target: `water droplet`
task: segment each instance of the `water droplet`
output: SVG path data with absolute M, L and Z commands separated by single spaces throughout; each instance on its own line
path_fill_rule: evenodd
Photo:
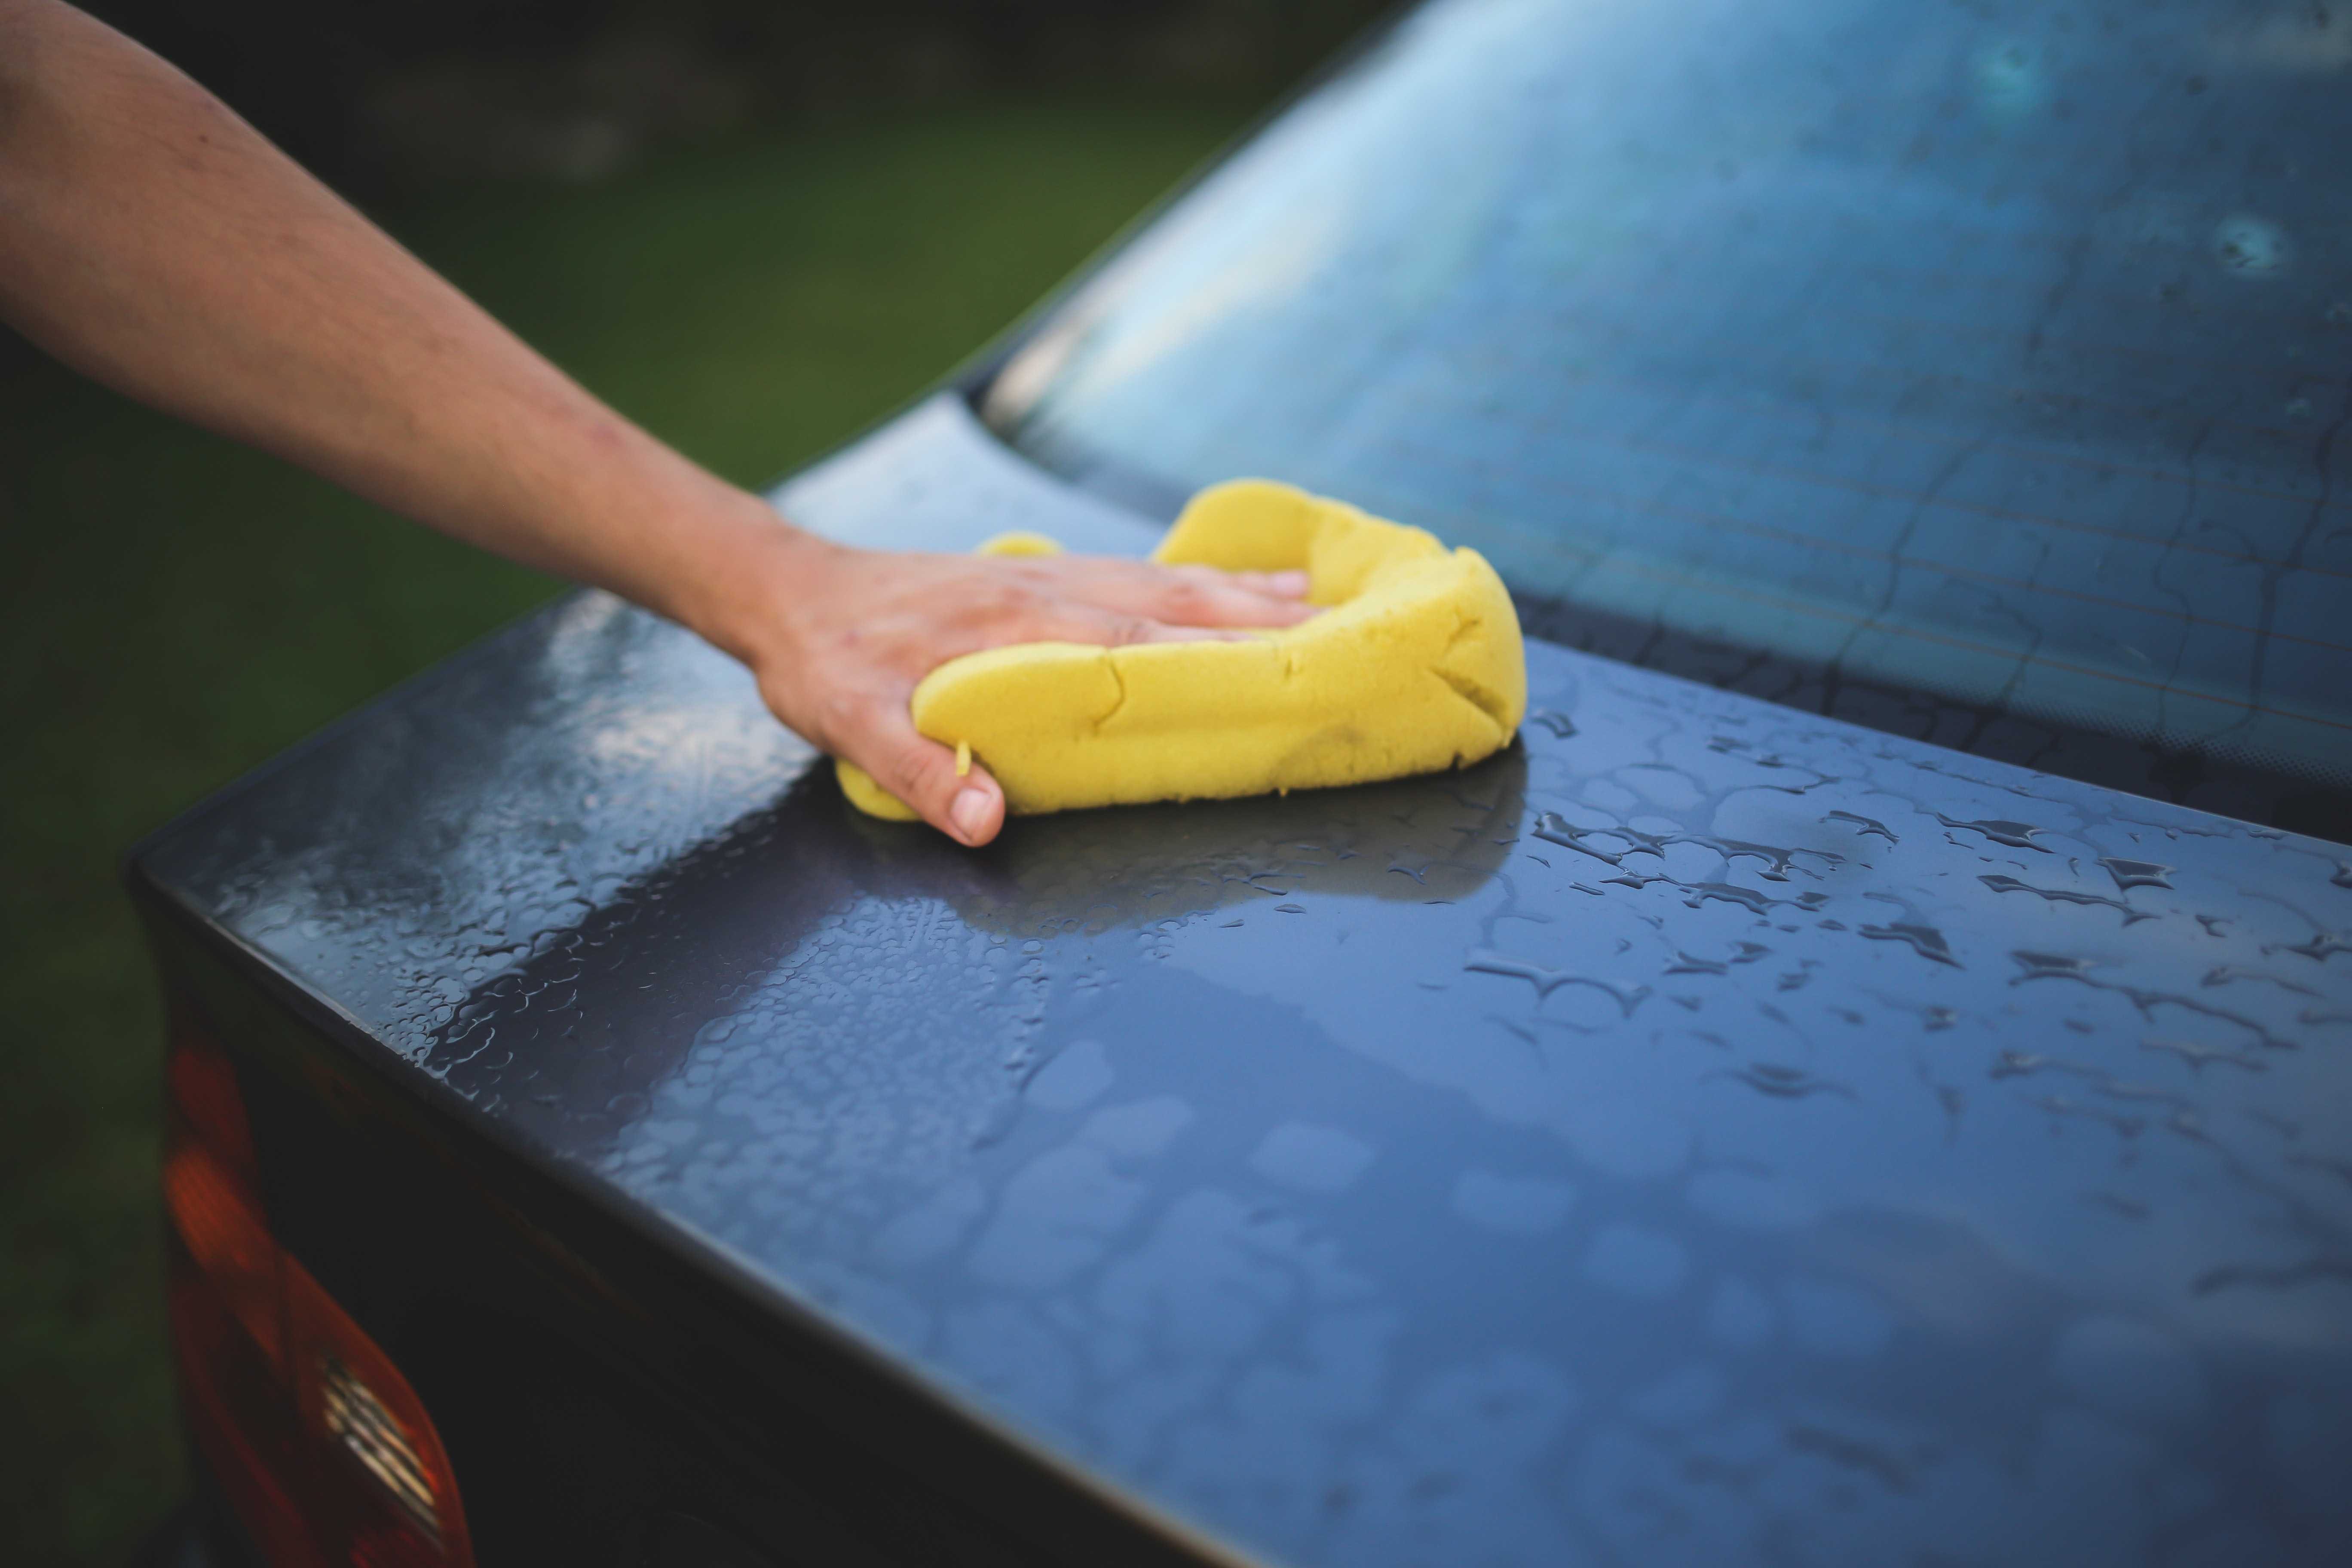
M 2098 1107 L 2086 1105 L 2063 1095 L 2047 1095 L 2035 1100 L 2032 1103 L 2055 1115 L 2092 1121 L 2106 1125 L 2126 1140 L 2136 1139 L 2146 1126 L 2145 1119 L 2107 1110 Z
M 2155 862 L 2112 857 L 2101 857 L 2099 864 L 2109 870 L 2119 890 L 2126 891 L 2134 888 L 2147 886 L 2171 888 L 2168 877 L 2173 868 Z
M 2352 935 L 2319 929 L 2308 942 L 2298 944 L 2266 944 L 2260 950 L 2266 955 L 2274 952 L 2291 952 L 2323 962 L 2336 952 L 2352 952 Z
M 1786 1442 L 1792 1450 L 1814 1455 L 1836 1464 L 1868 1474 L 1895 1492 L 1910 1492 L 1915 1485 L 1912 1467 L 1898 1457 L 1875 1445 L 1815 1426 L 1792 1424 L 1786 1430 Z
M 1796 1100 L 1823 1093 L 1839 1095 L 1851 1100 L 1857 1099 L 1853 1089 L 1846 1085 L 1817 1077 L 1799 1068 L 1770 1063 L 1759 1062 L 1713 1076 L 1732 1078 L 1774 1098 Z
M 2247 279 L 2263 279 L 2276 276 L 2288 266 L 2292 249 L 2286 232 L 2276 224 L 2259 217 L 2241 214 L 2223 219 L 2215 228 L 2212 240 L 2213 255 L 2226 275 Z
M 1924 957 L 1957 968 L 1965 968 L 1951 953 L 1947 939 L 1934 927 L 1910 922 L 1893 922 L 1884 926 L 1864 925 L 1859 928 L 1859 934 L 1868 939 L 1899 941 L 1908 945 Z
M 1685 901 L 1687 908 L 1697 909 L 1706 901 L 1713 900 L 1735 903 L 1762 917 L 1780 901 L 1772 900 L 1755 890 L 1720 882 L 1702 882 L 1684 885 L 1690 895 Z
M 2158 918 L 2151 912 L 2136 910 L 2123 900 L 2074 889 L 2041 888 L 2008 875 L 1980 875 L 1979 879 L 1985 885 L 1999 893 L 2027 892 L 2048 901 L 2109 907 L 2123 914 L 2123 924 L 2127 926 L 2139 921 Z
M 2095 963 L 2092 960 L 2043 952 L 2020 950 L 2012 952 L 2011 956 L 2024 973 L 2012 980 L 2012 984 L 2033 979 L 2057 977 L 2080 979 L 2086 977 Z
M 1556 812 L 1545 812 L 1538 816 L 1535 831 L 1538 837 L 1590 856 L 1613 867 L 1622 863 L 1619 854 L 1593 847 L 1584 842 L 1586 837 L 1605 835 L 1611 830 L 1578 828 Z
M 1988 1076 L 1995 1079 L 2028 1076 L 2045 1070 L 2099 1079 L 2105 1076 L 2094 1068 L 2037 1053 L 2005 1048 L 2000 1052 Z
M 1531 716 L 1531 721 L 1549 731 L 1555 737 L 1565 740 L 1575 736 L 1578 731 L 1572 721 L 1566 715 L 1551 710 L 1541 710 Z
M 1974 831 L 1992 842 L 2011 847 L 2030 849 L 2044 853 L 2049 852 L 2045 847 L 2032 842 L 2032 837 L 2043 830 L 2035 826 L 2009 819 L 1958 820 L 1936 813 L 1937 820 L 1947 827 Z
M 1891 845 L 1900 841 L 1883 823 L 1869 817 L 1842 810 L 1832 810 L 1822 820 L 1828 821 L 1841 821 L 1856 826 L 1861 835 L 1881 837 Z
M 2318 995 L 2312 988 L 2284 977 L 2232 965 L 2215 966 L 2203 976 L 2200 984 L 2205 987 L 2214 987 L 2242 981 L 2268 983 L 2302 995 L 2314 996 Z
M 2266 1065 L 2259 1059 L 2235 1051 L 2198 1042 L 2148 1037 L 2141 1041 L 2142 1049 L 2175 1054 L 2201 1074 L 2202 1068 L 2210 1063 L 2223 1063 L 2252 1072 L 2266 1071 Z
M 1558 971 L 1485 949 L 1472 951 L 1464 966 L 1465 971 L 1524 979 L 1535 986 L 1540 1000 L 1563 985 L 1580 985 L 1600 990 L 1616 1000 L 1626 1016 L 1631 1017 L 1637 1005 L 1651 994 L 1649 986 L 1640 986 L 1629 990 L 1599 979 Z

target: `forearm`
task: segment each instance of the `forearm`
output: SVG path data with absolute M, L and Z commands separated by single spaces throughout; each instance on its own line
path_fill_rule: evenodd
M 307 174 L 179 71 L 58 0 L 0 0 L 0 316 L 68 363 L 141 400 L 276 453 L 423 522 L 526 563 L 610 588 L 684 624 L 749 665 L 777 717 L 861 768 L 965 844 L 987 843 L 1003 821 L 1003 798 L 985 770 L 915 731 L 908 706 L 915 683 L 945 660 L 1024 641 L 1125 642 L 1239 634 L 1223 628 L 1291 625 L 1307 615 L 1305 574 L 1224 574 L 1129 563 L 892 556 L 831 546 L 783 523 L 760 500 L 701 469 L 600 404 Z
M 615 589 L 740 651 L 748 579 L 789 572 L 791 552 L 817 546 L 784 530 L 759 500 L 709 475 L 604 405 L 413 258 L 177 70 L 102 25 L 50 0 L 0 0 L 0 315 L 62 360 L 137 398 L 284 457 L 420 521 L 539 568 Z

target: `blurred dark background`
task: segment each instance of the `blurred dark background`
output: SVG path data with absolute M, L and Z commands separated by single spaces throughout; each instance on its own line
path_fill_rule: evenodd
M 347 189 L 402 189 L 457 177 L 543 175 L 583 180 L 618 171 L 666 146 L 723 134 L 752 123 L 837 119 L 969 92 L 1118 84 L 1233 94 L 1275 92 L 1326 54 L 1379 7 L 1360 0 L 868 0 L 864 4 L 719 0 L 410 0 L 395 5 L 330 5 L 290 0 L 101 0 L 86 7 L 155 47 L 213 88 L 279 143 Z
M 376 6 L 273 0 L 116 0 L 89 7 L 189 70 L 607 401 L 729 479 L 761 485 L 889 411 L 989 338 L 1378 12 L 1377 0 L 887 0 L 832 5 L 717 0 L 416 0 Z M 157 1179 L 160 1042 L 155 1000 L 113 867 L 132 839 L 380 689 L 542 601 L 561 585 L 443 541 L 274 461 L 150 414 L 67 374 L 0 330 L 0 1562 L 121 1564 L 173 1505 L 183 1483 L 163 1341 Z

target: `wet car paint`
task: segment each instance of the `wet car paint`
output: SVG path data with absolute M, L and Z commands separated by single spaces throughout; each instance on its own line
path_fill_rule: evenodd
M 1658 0 L 1640 5 L 1429 0 L 1358 62 L 1249 141 L 1035 324 L 982 395 L 990 425 L 1053 470 L 1162 510 L 1197 486 L 1256 472 L 1335 494 L 1486 552 L 1557 641 L 2030 767 L 2325 837 L 2352 836 L 2352 657 L 2336 628 L 2352 581 L 2352 388 L 2344 384 L 2351 194 L 2326 149 L 2352 144 L 2342 29 L 2322 10 L 2258 16 L 2229 0 L 2155 0 L 2088 18 L 2068 5 L 1902 5 L 1870 0 Z
M 1531 717 L 1517 748 L 1470 772 L 1361 789 L 1019 821 L 984 854 L 850 812 L 811 752 L 764 717 L 746 676 L 678 630 L 601 595 L 581 594 L 376 705 L 152 841 L 141 871 L 535 1152 L 734 1258 L 921 1378 L 1147 1503 L 1269 1563 L 2344 1561 L 2352 1536 L 2352 868 L 2340 847 L 2008 767 L 1533 643 Z M 1139 549 L 1150 528 L 1025 466 L 943 395 L 782 490 L 796 518 L 863 542 L 958 548 L 1016 522 L 1093 549 Z

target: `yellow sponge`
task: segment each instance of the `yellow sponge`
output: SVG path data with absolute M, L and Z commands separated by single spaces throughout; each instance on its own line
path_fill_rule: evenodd
M 1165 564 L 1202 563 L 1234 571 L 1307 570 L 1318 617 L 1244 640 L 1147 644 L 1110 648 L 1055 641 L 1006 647 L 952 659 L 917 686 L 910 707 L 919 731 L 983 762 L 1003 788 L 1010 811 L 1024 815 L 1116 804 L 1235 796 L 1386 779 L 1470 763 L 1503 748 L 1514 736 L 1527 702 L 1524 651 L 1515 609 L 1492 566 L 1467 547 L 1448 551 L 1432 535 L 1269 480 L 1236 480 L 1206 489 L 1192 499 L 1151 558 Z M 915 814 L 855 765 L 839 762 L 837 776 L 849 801 L 875 816 L 910 820 Z M 1034 554 L 1055 547 L 1035 534 L 992 540 L 982 550 Z

